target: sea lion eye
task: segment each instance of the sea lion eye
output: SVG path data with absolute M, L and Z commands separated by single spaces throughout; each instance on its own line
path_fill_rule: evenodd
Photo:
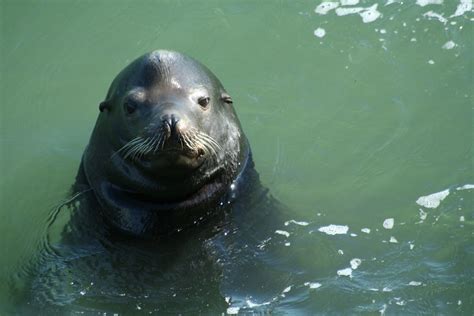
M 233 101 L 231 97 L 229 96 L 231 95 L 225 94 L 222 95 L 222 99 L 225 103 L 229 104 L 233 104 Z
M 124 109 L 126 113 L 130 115 L 134 113 L 135 112 L 137 108 L 137 104 L 131 100 L 126 100 L 124 104 Z
M 210 98 L 208 97 L 200 97 L 198 100 L 198 104 L 203 107 L 207 107 L 210 101 Z

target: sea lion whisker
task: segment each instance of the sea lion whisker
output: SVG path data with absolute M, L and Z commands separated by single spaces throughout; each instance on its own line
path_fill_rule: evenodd
M 147 138 L 140 147 L 140 148 L 135 158 L 138 159 L 142 158 L 147 152 L 149 145 L 152 140 L 152 138 Z
M 184 140 L 185 138 L 186 145 L 192 150 L 198 150 L 199 146 L 198 145 L 195 141 L 193 141 L 192 137 L 190 135 L 186 134 Z
M 154 144 L 156 140 L 156 135 L 154 135 L 146 144 L 146 149 L 144 151 L 143 155 L 145 155 L 149 154 L 152 150 L 154 146 Z
M 159 151 L 159 148 L 163 139 L 164 139 L 164 135 L 163 133 L 159 133 L 161 134 L 157 134 L 159 135 L 158 140 L 153 151 L 155 153 Z
M 178 136 L 178 140 L 181 146 L 181 149 L 184 150 L 184 146 L 185 147 L 183 142 L 183 138 L 182 134 L 179 134 Z
M 199 139 L 201 143 L 206 145 L 211 153 L 212 154 L 216 155 L 217 158 L 217 152 L 219 151 L 220 147 L 209 139 L 201 136 Z
M 195 137 L 193 139 L 212 157 L 217 158 L 217 152 L 215 147 L 213 143 L 208 140 L 207 138 L 201 137 L 199 136 L 201 135 L 195 135 Z
M 202 132 L 198 132 L 199 135 L 204 138 L 208 140 L 212 143 L 218 148 L 216 149 L 220 149 L 221 147 L 217 141 L 212 137 L 207 134 Z
M 137 143 L 139 144 L 136 144 L 130 148 L 124 156 L 124 159 L 126 159 L 130 157 L 134 157 L 133 156 L 138 149 L 141 143 Z
M 152 153 L 154 153 L 154 151 L 156 144 L 158 141 L 158 135 L 154 135 L 152 139 L 153 139 L 153 140 L 149 146 L 149 148 L 147 152 L 147 154 Z
M 125 151 L 129 148 L 138 143 L 141 141 L 141 137 L 136 137 L 128 142 L 116 151 L 111 155 L 111 160 L 116 154 L 117 156 L 120 152 Z
M 131 146 L 126 149 L 128 150 L 126 150 L 124 155 L 124 159 L 126 159 L 136 151 L 138 146 L 141 144 L 142 140 L 139 140 L 141 141 L 135 143 Z
M 135 144 L 129 151 L 125 158 L 130 157 L 131 157 L 132 160 L 136 160 L 137 158 L 141 153 L 145 145 L 145 143 L 150 139 L 148 138 L 141 138 L 141 141 Z

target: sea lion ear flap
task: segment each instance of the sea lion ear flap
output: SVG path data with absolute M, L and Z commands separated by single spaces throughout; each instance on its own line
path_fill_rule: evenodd
M 225 92 L 221 94 L 221 98 L 225 103 L 229 104 L 233 104 L 233 101 L 230 95 Z
M 104 101 L 99 104 L 99 108 L 100 112 L 104 112 L 104 110 L 110 110 L 110 105 L 108 101 L 106 100 Z

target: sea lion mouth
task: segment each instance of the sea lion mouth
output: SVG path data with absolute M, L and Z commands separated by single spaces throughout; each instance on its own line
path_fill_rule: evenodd
M 142 168 L 152 171 L 162 176 L 171 176 L 179 174 L 186 174 L 199 168 L 203 164 L 206 159 L 205 151 L 202 149 L 193 150 L 185 149 L 179 149 L 170 149 L 162 150 L 145 155 L 137 162 Z
M 172 159 L 182 156 L 191 159 L 197 159 L 205 155 L 205 152 L 203 148 L 191 149 L 186 147 L 180 148 L 176 147 L 174 148 L 168 148 L 147 154 L 143 156 L 143 160 L 151 161 L 157 159 L 157 158 L 168 157 Z
M 112 156 L 118 155 L 122 156 L 124 160 L 137 161 L 141 163 L 152 163 L 158 161 L 166 161 L 170 164 L 173 164 L 173 161 L 179 163 L 184 161 L 193 162 L 191 165 L 196 165 L 196 162 L 202 162 L 205 158 L 218 159 L 219 153 L 222 150 L 220 145 L 214 138 L 203 132 L 194 129 L 190 129 L 179 134 L 172 138 L 167 133 L 159 132 L 150 136 L 139 136 L 134 138 L 127 142 L 115 152 Z

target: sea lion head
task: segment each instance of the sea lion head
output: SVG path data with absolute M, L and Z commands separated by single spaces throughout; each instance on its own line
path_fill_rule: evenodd
M 177 52 L 159 50 L 144 55 L 134 61 L 118 74 L 111 84 L 105 100 L 99 105 L 100 113 L 83 160 L 86 176 L 102 207 L 105 216 L 116 228 L 139 236 L 154 231 L 164 231 L 187 222 L 184 218 L 194 221 L 212 208 L 225 193 L 242 168 L 242 163 L 248 155 L 248 145 L 233 107 L 232 99 L 215 75 L 203 65 L 190 57 Z

